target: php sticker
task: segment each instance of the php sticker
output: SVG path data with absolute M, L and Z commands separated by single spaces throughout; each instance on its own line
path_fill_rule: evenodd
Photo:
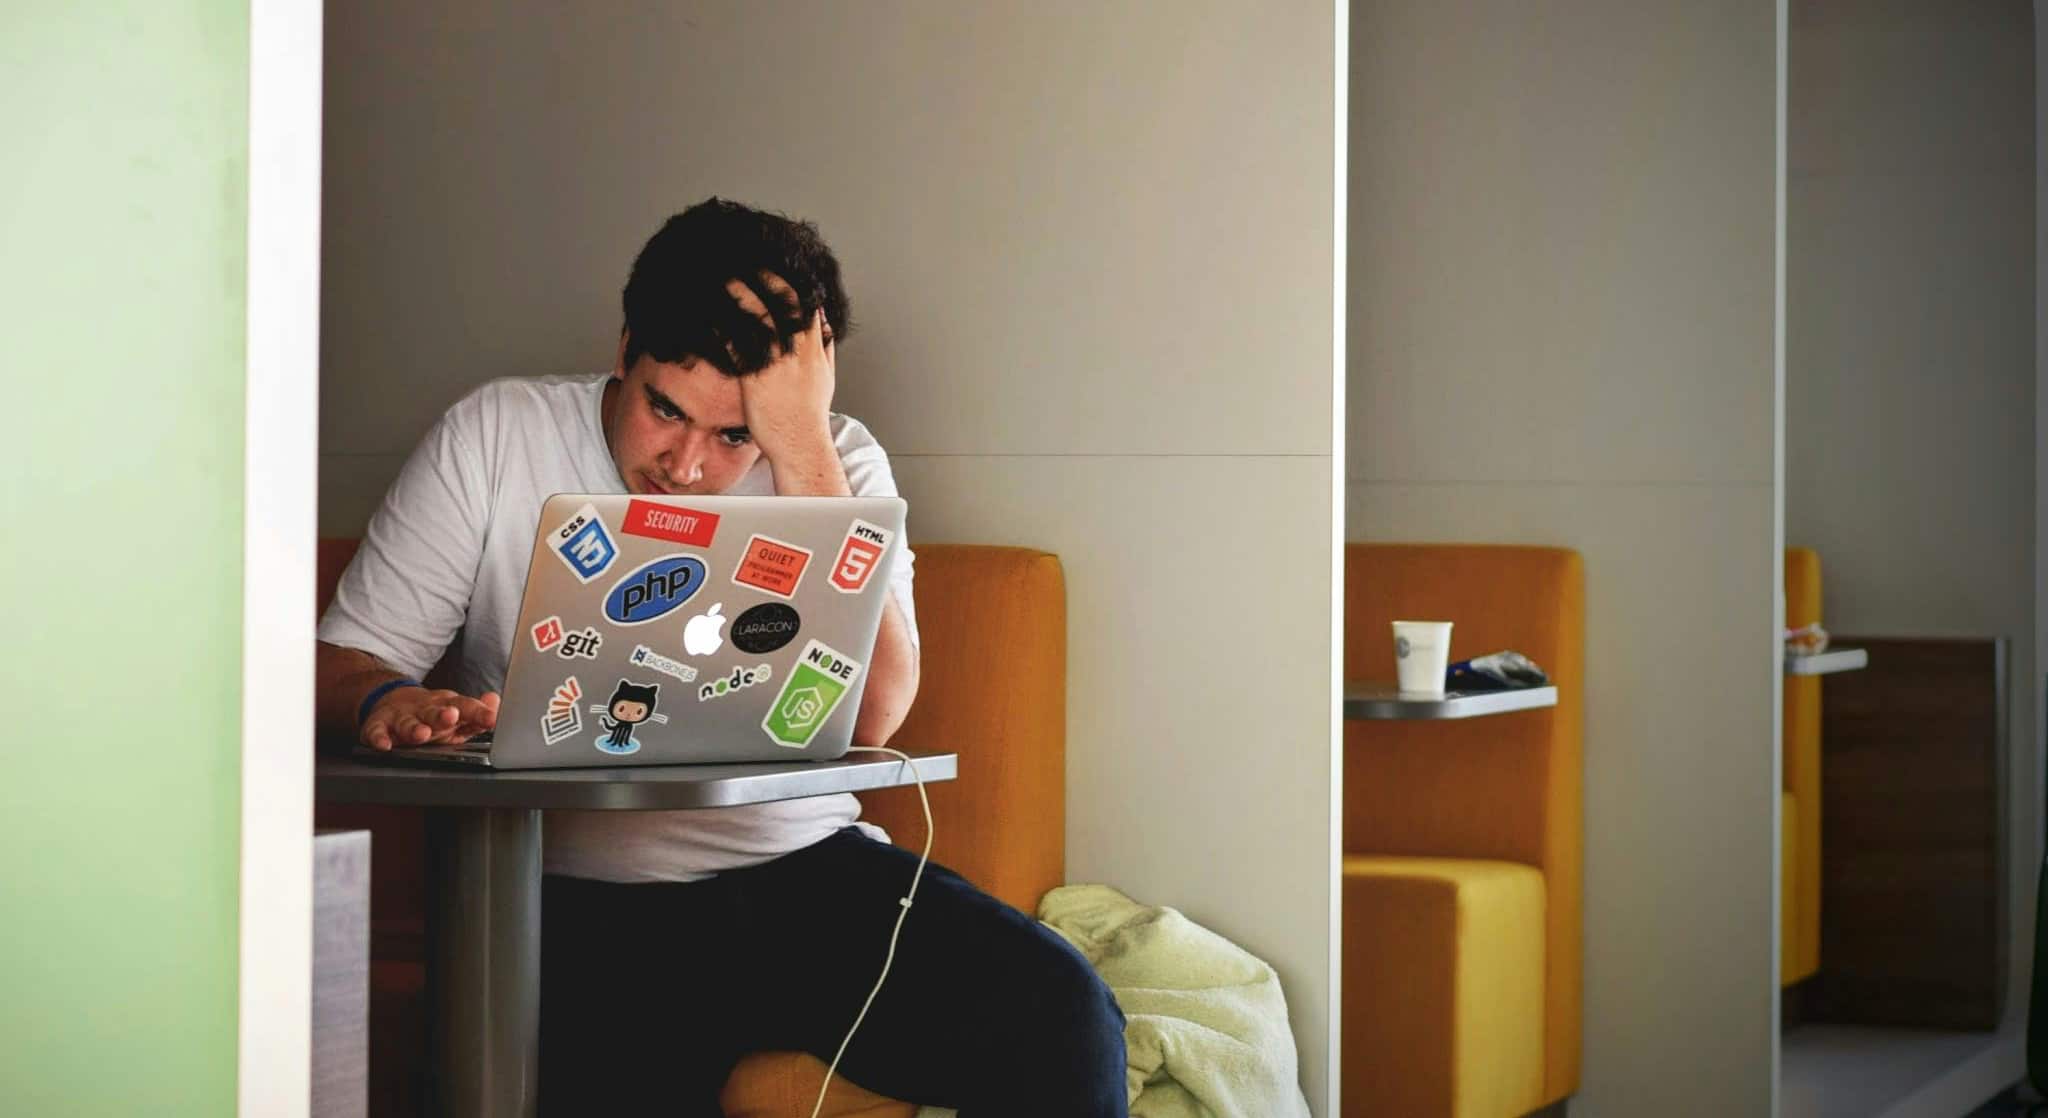
M 617 554 L 616 546 L 593 505 L 586 503 L 570 519 L 551 532 L 550 543 L 556 555 L 582 583 L 589 583 L 609 568 Z
M 731 579 L 735 584 L 763 591 L 787 599 L 793 597 L 813 553 L 807 549 L 762 535 L 754 535 Z
M 730 631 L 731 644 L 742 651 L 753 654 L 763 654 L 781 649 L 792 641 L 801 628 L 801 617 L 793 607 L 779 602 L 766 602 L 745 610 L 734 619 Z
M 862 520 L 854 519 L 833 566 L 830 582 L 840 592 L 857 594 L 863 590 L 886 552 L 893 535 L 890 531 Z
M 637 752 L 642 745 L 633 738 L 634 729 L 645 722 L 666 723 L 667 717 L 656 712 L 660 684 L 637 684 L 621 678 L 609 701 L 602 705 L 593 705 L 590 709 L 599 715 L 599 723 L 607 732 L 594 743 L 600 751 L 614 755 L 627 755 Z
M 551 616 L 532 627 L 531 636 L 537 651 L 544 653 L 552 649 L 564 640 L 564 629 L 559 616 Z
M 828 719 L 863 667 L 813 638 L 807 644 L 762 723 L 767 735 L 779 745 L 797 749 L 805 748 Z
M 570 632 L 563 635 L 558 655 L 565 659 L 585 658 L 596 659 L 602 643 L 602 635 L 593 627 L 587 627 L 579 632 Z
M 624 533 L 696 547 L 708 547 L 714 539 L 721 516 L 680 506 L 664 504 L 645 500 L 631 499 L 620 527 Z
M 769 681 L 773 674 L 772 666 L 764 662 L 752 668 L 735 667 L 729 675 L 702 685 L 698 691 L 698 702 L 720 697 Z
M 620 625 L 637 625 L 653 621 L 686 603 L 703 586 L 707 569 L 701 559 L 688 555 L 672 555 L 647 562 L 617 582 L 605 597 L 604 608 L 606 618 Z
M 582 714 L 577 704 L 583 693 L 578 680 L 571 675 L 552 694 L 542 721 L 544 743 L 551 745 L 580 732 L 582 728 Z
M 675 677 L 686 683 L 695 682 L 698 670 L 679 660 L 672 660 L 643 644 L 635 644 L 633 648 L 633 655 L 628 657 L 635 665 Z

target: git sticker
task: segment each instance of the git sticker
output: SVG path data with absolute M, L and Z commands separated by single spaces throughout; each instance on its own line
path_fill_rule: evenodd
M 531 631 L 532 640 L 537 651 L 544 653 L 552 649 L 563 641 L 565 635 L 563 625 L 559 616 L 550 616 L 533 627 Z
M 762 535 L 755 535 L 750 540 L 732 579 L 735 584 L 763 591 L 787 599 L 793 597 L 812 555 L 807 549 Z
M 542 720 L 543 737 L 546 744 L 552 745 L 580 732 L 583 724 L 578 702 L 583 693 L 576 677 L 570 676 L 553 692 Z
M 616 545 L 592 504 L 586 503 L 569 519 L 550 534 L 550 546 L 557 556 L 581 582 L 587 584 L 608 569 L 617 555 Z
M 678 506 L 637 499 L 629 500 L 627 511 L 620 526 L 624 533 L 698 547 L 708 547 L 713 542 L 720 519 L 720 515 Z
M 893 534 L 888 530 L 856 518 L 852 523 L 833 566 L 830 581 L 834 588 L 844 593 L 857 594 L 865 588 L 874 570 L 885 554 Z
M 776 744 L 795 749 L 806 748 L 861 672 L 861 666 L 814 639 L 809 641 L 762 722 L 763 729 Z

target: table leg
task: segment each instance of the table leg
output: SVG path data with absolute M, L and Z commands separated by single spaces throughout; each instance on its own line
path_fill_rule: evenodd
M 463 1118 L 530 1118 L 537 1112 L 541 906 L 541 811 L 515 808 L 441 808 L 428 811 L 429 960 L 428 981 L 432 1017 L 433 1113 Z

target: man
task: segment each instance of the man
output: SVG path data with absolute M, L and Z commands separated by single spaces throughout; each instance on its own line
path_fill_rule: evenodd
M 318 697 L 321 728 L 383 750 L 462 740 L 494 725 L 541 503 L 553 492 L 895 496 L 887 455 L 858 421 L 831 413 L 837 348 L 851 327 L 837 262 L 813 226 L 713 198 L 670 219 L 639 253 L 624 291 L 624 327 L 610 374 L 492 381 L 454 405 L 425 437 L 390 488 L 318 629 Z M 719 1115 L 718 1093 L 737 1058 L 756 1050 L 802 1049 L 830 1061 L 871 987 L 916 859 L 858 818 L 858 800 L 840 795 L 702 812 L 549 812 L 544 829 L 541 1102 L 551 1114 Z M 840 1066 L 846 1078 L 885 1095 L 958 1109 L 964 1118 L 1012 1115 L 1090 1117 L 1126 1114 L 1121 1013 L 1087 964 L 1058 937 L 949 872 L 931 866 L 909 915 L 887 981 Z M 911 556 L 906 548 L 892 582 L 854 731 L 855 745 L 884 744 L 908 712 L 920 679 Z M 455 689 L 433 690 L 416 683 L 460 634 Z

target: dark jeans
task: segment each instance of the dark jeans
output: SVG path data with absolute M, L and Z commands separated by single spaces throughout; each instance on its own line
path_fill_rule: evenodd
M 772 862 L 693 883 L 621 885 L 551 875 L 544 882 L 540 1082 L 542 1115 L 639 1115 L 717 1118 L 719 1091 L 738 1058 L 755 1051 L 801 1050 L 829 1063 L 877 976 L 917 856 L 849 829 Z M 1122 1118 L 1127 1114 L 1123 1017 L 1109 992 L 1078 952 L 1038 923 L 934 863 L 926 869 L 886 982 L 840 1065 L 839 1074 L 868 1090 L 909 1102 L 957 1108 L 963 1118 Z

